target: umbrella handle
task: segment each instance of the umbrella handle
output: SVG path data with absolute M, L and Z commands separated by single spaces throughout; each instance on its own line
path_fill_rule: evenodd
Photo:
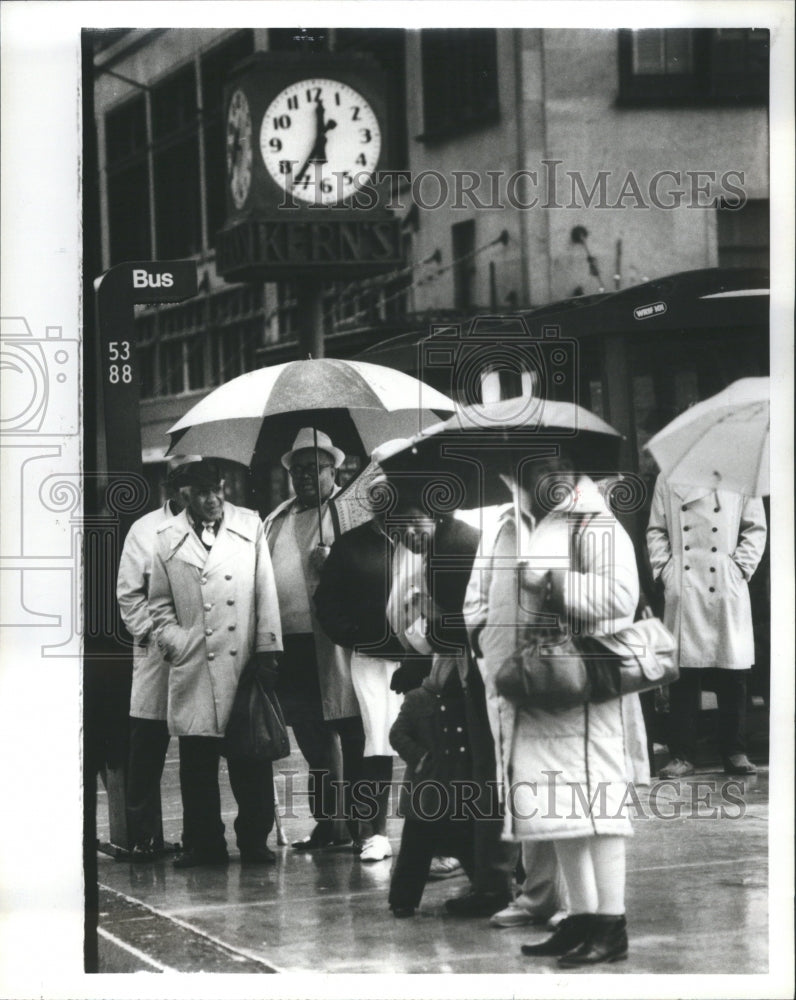
M 322 518 L 322 502 L 320 484 L 320 473 L 318 453 L 318 449 L 317 428 L 313 427 L 314 447 L 315 462 L 316 484 L 318 503 L 317 511 L 318 515 L 319 541 L 319 545 L 324 545 Z

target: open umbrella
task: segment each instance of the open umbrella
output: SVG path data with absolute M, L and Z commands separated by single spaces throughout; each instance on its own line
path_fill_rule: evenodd
M 616 430 L 592 413 L 575 404 L 532 397 L 523 397 L 464 407 L 451 417 L 424 430 L 404 444 L 377 449 L 374 456 L 397 489 L 420 493 L 429 510 L 441 512 L 459 509 L 472 509 L 505 502 L 510 499 L 509 489 L 501 478 L 522 462 L 559 453 L 563 449 L 574 459 L 576 471 L 602 478 L 617 471 L 622 437 Z
M 713 489 L 723 489 L 754 497 L 766 495 L 770 492 L 769 461 L 770 381 L 768 377 L 755 377 L 738 380 L 717 394 L 692 406 L 673 420 L 647 442 L 646 447 L 654 457 L 664 477 L 675 483 Z
M 172 451 L 219 457 L 247 465 L 278 457 L 289 449 L 299 428 L 311 426 L 328 434 L 345 453 L 363 457 L 387 439 L 413 435 L 455 408 L 445 395 L 401 372 L 374 364 L 336 359 L 319 359 L 289 362 L 249 372 L 222 385 L 200 401 L 169 429 Z

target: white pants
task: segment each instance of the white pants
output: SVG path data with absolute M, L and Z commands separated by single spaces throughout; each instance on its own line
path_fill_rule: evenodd
M 359 704 L 365 735 L 364 757 L 395 755 L 389 743 L 389 733 L 401 706 L 402 696 L 390 689 L 392 675 L 399 665 L 398 661 L 364 655 L 354 651 L 351 657 L 351 675 L 353 687 Z

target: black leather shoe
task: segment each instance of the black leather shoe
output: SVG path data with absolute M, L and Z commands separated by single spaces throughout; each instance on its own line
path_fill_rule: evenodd
M 252 865 L 275 864 L 277 859 L 275 853 L 267 846 L 263 846 L 252 850 L 241 850 L 240 855 L 241 864 Z
M 331 847 L 344 846 L 351 843 L 350 837 L 335 837 L 331 825 L 328 826 L 318 823 L 310 835 L 300 840 L 293 842 L 291 846 L 298 851 L 309 851 L 318 850 Z
M 452 898 L 445 902 L 445 910 L 451 915 L 459 917 L 488 917 L 502 909 L 508 905 L 508 900 L 502 895 L 493 893 L 471 892 L 465 895 Z
M 174 860 L 173 865 L 175 869 L 187 869 L 195 867 L 214 866 L 222 866 L 228 864 L 229 860 L 228 852 L 224 851 L 207 852 L 190 849 L 184 852 Z
M 628 942 L 625 916 L 615 916 L 595 914 L 592 918 L 588 937 L 580 946 L 562 955 L 558 961 L 558 965 L 563 968 L 592 965 L 604 962 L 614 962 L 628 959 Z
M 753 775 L 757 774 L 757 767 L 751 762 L 745 754 L 741 753 L 732 755 L 724 760 L 724 773 L 730 775 Z
M 593 915 L 588 913 L 571 915 L 564 918 L 550 937 L 537 944 L 521 945 L 521 953 L 527 956 L 561 956 L 583 944 L 587 938 Z

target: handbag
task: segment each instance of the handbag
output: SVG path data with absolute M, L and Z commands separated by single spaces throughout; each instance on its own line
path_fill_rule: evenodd
M 551 711 L 568 709 L 589 701 L 590 688 L 587 665 L 577 642 L 572 635 L 556 627 L 525 626 L 522 632 L 518 649 L 503 661 L 495 676 L 496 692 L 522 709 L 538 708 Z M 545 582 L 545 594 L 541 610 L 550 608 L 552 588 L 551 576 L 548 572 Z
M 496 674 L 495 683 L 498 692 L 520 708 L 537 708 L 549 711 L 562 710 L 590 702 L 599 703 L 633 693 L 640 693 L 673 683 L 679 677 L 674 638 L 658 618 L 646 617 L 609 636 L 575 636 L 562 630 L 524 629 L 519 649 L 505 660 Z M 552 591 L 551 577 L 548 573 L 543 609 L 550 608 Z M 578 544 L 589 518 L 581 523 L 575 539 Z M 577 544 L 575 551 L 578 560 L 581 546 Z
M 228 760 L 276 761 L 288 756 L 291 750 L 282 709 L 275 694 L 269 692 L 263 684 L 255 669 L 247 667 L 241 675 L 225 733 L 224 754 Z
M 671 684 L 679 678 L 679 669 L 676 662 L 674 637 L 658 618 L 646 617 L 609 636 L 585 637 L 578 640 L 581 649 L 585 654 L 590 687 L 589 700 L 598 703 L 633 693 L 640 693 Z

